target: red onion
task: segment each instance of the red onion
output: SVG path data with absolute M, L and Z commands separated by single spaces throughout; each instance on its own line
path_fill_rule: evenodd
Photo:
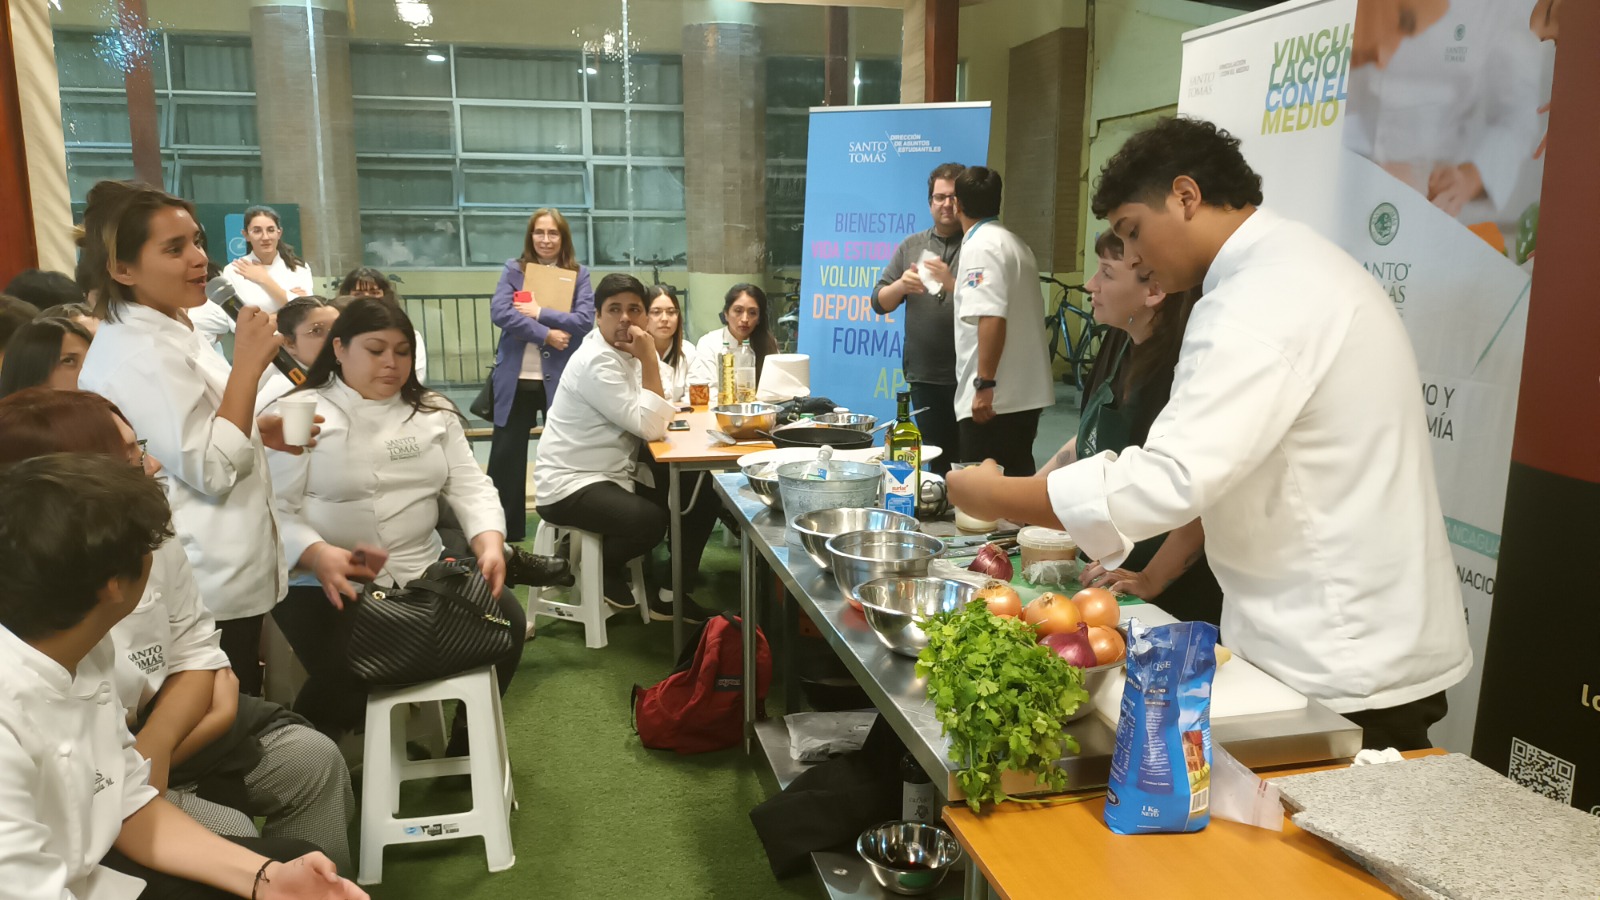
M 1069 664 L 1087 669 L 1097 666 L 1096 656 L 1089 639 L 1087 627 L 1081 623 L 1076 630 L 1051 634 L 1041 639 L 1040 643 L 1046 645 Z
M 982 547 L 968 569 L 988 576 L 999 581 L 1008 582 L 1012 579 L 1014 572 L 1013 565 L 1008 554 L 996 544 L 991 542 Z

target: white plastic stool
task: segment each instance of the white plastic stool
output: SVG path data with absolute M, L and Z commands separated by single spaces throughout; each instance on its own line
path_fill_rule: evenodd
M 530 621 L 538 614 L 579 622 L 584 626 L 586 647 L 593 649 L 604 648 L 608 642 L 605 620 L 617 612 L 604 600 L 602 538 L 598 534 L 540 520 L 535 534 L 533 553 L 554 556 L 560 535 L 569 535 L 569 565 L 575 577 L 573 588 L 547 587 L 530 594 L 528 613 Z M 629 563 L 631 589 L 643 622 L 650 623 L 650 613 L 645 590 L 642 557 Z M 578 601 L 572 602 L 574 590 Z
M 508 816 L 517 806 L 509 762 L 498 685 L 494 667 L 487 666 L 452 677 L 405 687 L 372 691 L 367 699 L 359 871 L 360 884 L 376 884 L 382 881 L 383 852 L 386 845 L 483 836 L 489 872 L 511 869 L 515 862 Z M 472 731 L 470 756 L 411 761 L 406 758 L 406 726 L 411 704 L 422 704 L 424 717 L 442 716 L 442 700 L 459 699 Z M 404 781 L 469 774 L 473 801 L 469 811 L 398 818 L 401 788 Z

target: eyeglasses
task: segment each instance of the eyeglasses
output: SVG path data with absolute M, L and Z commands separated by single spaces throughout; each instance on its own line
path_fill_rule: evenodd
M 648 311 L 649 318 L 676 318 L 679 314 L 676 308 L 671 307 L 666 308 L 652 309 Z
M 277 227 L 256 227 L 248 230 L 249 234 L 257 236 L 273 236 L 281 233 L 281 229 Z
M 138 458 L 136 464 L 139 468 L 143 469 L 147 459 L 147 439 L 141 439 L 134 441 L 138 451 Z
M 955 194 L 936 193 L 931 195 L 930 199 L 932 204 L 939 205 L 955 200 Z

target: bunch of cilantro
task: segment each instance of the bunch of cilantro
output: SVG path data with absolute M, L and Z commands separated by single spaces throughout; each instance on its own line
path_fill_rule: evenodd
M 1039 785 L 1056 792 L 1066 788 L 1067 776 L 1057 763 L 1067 752 L 1078 753 L 1077 741 L 1063 732 L 1063 722 L 1089 697 L 1082 680 L 1082 670 L 1067 663 L 1049 648 L 1038 643 L 1034 627 L 1017 618 L 993 616 L 982 600 L 975 600 L 963 609 L 935 614 L 922 625 L 930 644 L 920 652 L 915 672 L 925 680 L 944 734 L 950 738 L 950 757 L 960 768 L 956 778 L 974 812 L 986 801 L 998 802 L 1014 799 L 1001 788 L 1001 776 L 1005 769 L 1037 773 Z

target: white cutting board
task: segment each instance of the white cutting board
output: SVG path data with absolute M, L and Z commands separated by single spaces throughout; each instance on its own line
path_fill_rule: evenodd
M 1307 698 L 1235 654 L 1232 659 L 1218 668 L 1214 677 L 1210 717 L 1213 721 L 1224 718 L 1301 709 L 1307 705 Z M 1124 670 L 1120 668 L 1111 672 L 1091 697 L 1098 713 L 1114 728 L 1119 718 L 1125 680 Z M 1155 606 L 1144 604 L 1121 607 L 1121 618 L 1124 623 L 1133 617 L 1146 625 L 1168 624 L 1178 621 Z

